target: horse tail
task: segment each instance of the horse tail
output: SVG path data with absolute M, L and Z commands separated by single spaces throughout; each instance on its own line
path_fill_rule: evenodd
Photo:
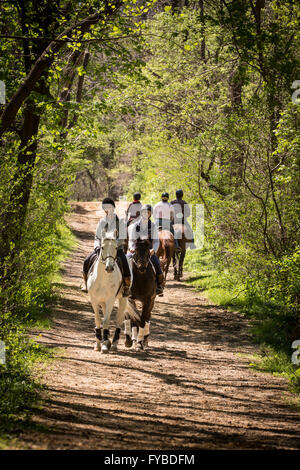
M 171 257 L 170 242 L 170 240 L 165 240 L 165 256 L 166 260 L 170 259 Z
M 140 313 L 132 299 L 128 299 L 126 310 L 127 315 L 126 316 L 127 320 L 129 316 L 129 320 L 130 319 L 134 322 L 140 323 L 141 316 Z

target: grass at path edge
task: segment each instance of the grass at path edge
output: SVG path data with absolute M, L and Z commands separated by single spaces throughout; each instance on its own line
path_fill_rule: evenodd
M 1 332 L 4 338 L 6 359 L 5 364 L 0 363 L 0 450 L 21 448 L 17 438 L 21 431 L 29 430 L 36 430 L 37 425 L 31 422 L 30 416 L 34 410 L 42 406 L 45 391 L 41 380 L 45 367 L 55 357 L 56 351 L 39 344 L 28 336 L 36 330 L 51 329 L 51 313 L 59 294 L 57 286 L 62 283 L 61 265 L 76 245 L 76 238 L 65 224 L 58 224 L 59 235 L 56 240 L 58 246 L 55 271 L 50 274 L 42 287 L 42 293 L 38 302 L 27 305 L 18 317 L 6 313 L 5 323 Z
M 290 391 L 295 394 L 296 406 L 300 411 L 300 367 L 292 363 L 291 335 L 296 326 L 294 319 L 282 305 L 274 304 L 256 296 L 249 296 L 244 286 L 236 284 L 234 288 L 228 282 L 228 273 L 218 271 L 217 267 L 210 252 L 206 249 L 188 250 L 186 254 L 184 269 L 191 273 L 186 282 L 193 286 L 214 304 L 235 312 L 250 319 L 251 327 L 251 334 L 254 342 L 260 345 L 260 354 L 248 364 L 258 371 L 270 373 L 288 378 Z

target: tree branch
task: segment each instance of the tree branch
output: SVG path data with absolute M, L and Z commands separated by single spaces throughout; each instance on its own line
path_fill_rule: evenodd
M 112 15 L 121 4 L 121 0 L 116 0 L 114 10 L 110 7 L 114 5 L 107 6 L 104 12 L 98 12 L 87 17 L 78 23 L 73 25 L 62 32 L 55 40 L 50 43 L 35 63 L 24 81 L 10 101 L 7 105 L 1 117 L 0 132 L 0 137 L 6 132 L 13 122 L 20 108 L 25 100 L 33 90 L 35 85 L 42 75 L 45 70 L 50 67 L 54 60 L 55 56 L 66 42 L 64 38 L 76 30 L 80 31 L 81 34 L 88 31 L 92 25 L 96 24 L 109 13 Z

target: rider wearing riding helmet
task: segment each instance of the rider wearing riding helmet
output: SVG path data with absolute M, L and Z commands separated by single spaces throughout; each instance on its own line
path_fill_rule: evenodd
M 163 192 L 161 196 L 162 200 L 154 206 L 153 214 L 157 227 L 161 227 L 163 229 L 168 230 L 173 234 L 175 242 L 175 247 L 176 251 L 181 251 L 178 241 L 174 233 L 174 207 L 168 202 L 169 196 L 168 192 Z
M 140 202 L 141 196 L 140 192 L 136 192 L 133 196 L 133 202 L 130 203 L 128 207 L 126 212 L 127 218 L 127 226 L 134 220 L 138 218 L 140 216 L 140 212 L 142 207 L 142 203 Z
M 190 208 L 187 202 L 183 200 L 183 190 L 179 188 L 176 192 L 176 199 L 172 201 L 171 200 L 171 204 L 174 208 L 174 224 L 180 224 L 184 225 L 184 232 L 187 239 L 192 241 L 188 245 L 191 249 L 195 249 L 196 247 L 194 243 L 194 238 L 193 231 L 187 219 L 191 213 Z
M 87 278 L 88 272 L 94 260 L 98 257 L 101 247 L 102 240 L 105 236 L 107 232 L 112 232 L 116 229 L 117 253 L 117 257 L 121 260 L 123 271 L 123 279 L 124 283 L 123 290 L 123 296 L 126 297 L 130 295 L 131 274 L 127 258 L 123 250 L 124 242 L 126 235 L 125 219 L 120 219 L 115 212 L 115 204 L 112 198 L 105 198 L 102 202 L 102 208 L 106 214 L 105 217 L 101 218 L 98 224 L 96 231 L 94 243 L 94 251 L 86 257 L 83 267 L 83 277 L 85 282 L 85 286 L 82 290 L 87 292 Z
M 156 273 L 157 289 L 156 293 L 162 296 L 163 292 L 163 288 L 164 278 L 160 264 L 159 258 L 158 258 L 156 253 L 159 248 L 159 238 L 158 231 L 156 226 L 150 219 L 153 211 L 151 205 L 147 204 L 142 206 L 141 211 L 141 217 L 135 222 L 131 224 L 128 228 L 129 244 L 128 249 L 129 247 L 130 256 L 132 257 L 136 247 L 136 243 L 137 239 L 145 239 L 150 241 L 151 245 L 150 253 L 150 257 L 151 261 L 154 266 Z

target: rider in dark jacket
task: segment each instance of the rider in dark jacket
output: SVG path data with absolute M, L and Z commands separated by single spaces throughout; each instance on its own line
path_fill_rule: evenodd
M 155 224 L 150 220 L 152 213 L 152 206 L 148 204 L 141 207 L 141 217 L 135 222 L 130 225 L 128 229 L 129 241 L 129 251 L 132 257 L 136 247 L 136 241 L 140 238 L 149 240 L 151 244 L 150 257 L 151 260 L 156 272 L 157 289 L 156 293 L 161 296 L 163 293 L 164 276 L 161 267 L 159 259 L 156 253 L 159 248 L 159 236 L 157 228 Z
M 174 224 L 180 224 L 184 225 L 184 232 L 187 239 L 190 240 L 189 247 L 194 250 L 196 247 L 194 243 L 194 236 L 193 231 L 187 219 L 191 213 L 190 208 L 188 204 L 183 198 L 183 191 L 184 190 L 180 189 L 176 191 L 176 199 L 170 202 L 174 208 Z

